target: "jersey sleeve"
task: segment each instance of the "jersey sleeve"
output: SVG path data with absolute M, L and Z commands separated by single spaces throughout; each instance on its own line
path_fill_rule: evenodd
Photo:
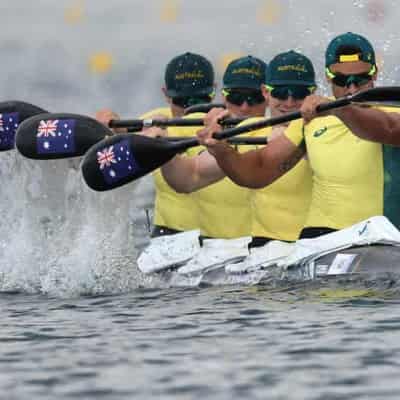
M 304 138 L 303 130 L 304 128 L 303 121 L 301 118 L 300 120 L 296 120 L 291 122 L 285 131 L 284 134 L 295 146 L 298 146 L 303 142 Z
M 161 107 L 163 108 L 157 108 L 152 110 L 145 113 L 140 116 L 140 119 L 149 119 L 156 115 L 162 115 L 166 117 L 167 118 L 171 118 L 172 116 L 171 110 L 170 109 L 166 107 Z

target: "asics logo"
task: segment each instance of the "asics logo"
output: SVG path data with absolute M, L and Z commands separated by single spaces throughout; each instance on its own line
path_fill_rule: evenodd
M 323 127 L 325 128 L 322 128 L 314 132 L 313 136 L 315 137 L 319 137 L 323 135 L 326 132 L 328 128 L 327 127 Z

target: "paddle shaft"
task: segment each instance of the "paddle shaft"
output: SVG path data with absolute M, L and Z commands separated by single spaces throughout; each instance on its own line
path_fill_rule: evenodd
M 220 140 L 225 139 L 244 133 L 267 127 L 278 125 L 302 118 L 301 112 L 294 112 L 287 114 L 281 116 L 263 120 L 259 121 L 239 127 L 225 129 L 224 131 L 217 133 L 213 135 L 214 138 Z M 351 103 L 351 98 L 344 98 L 324 104 L 319 105 L 317 108 L 317 113 L 321 113 L 329 110 L 345 106 Z
M 236 145 L 266 145 L 268 141 L 268 137 L 241 137 L 237 138 L 230 138 L 226 141 L 231 144 Z M 193 137 L 166 137 L 167 140 L 174 142 L 178 142 L 184 140 L 192 139 L 197 140 L 197 138 Z
M 109 128 L 128 128 L 133 129 L 140 130 L 147 127 L 159 127 L 163 128 L 170 127 L 183 127 L 204 126 L 204 122 L 203 118 L 194 118 L 188 119 L 176 118 L 161 120 L 163 119 L 143 119 L 111 120 L 109 124 Z M 222 126 L 233 126 L 238 124 L 244 120 L 243 118 L 229 118 L 221 121 Z

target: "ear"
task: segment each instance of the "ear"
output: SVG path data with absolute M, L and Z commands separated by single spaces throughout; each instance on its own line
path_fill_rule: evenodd
M 376 65 L 376 70 L 373 76 L 372 75 L 372 80 L 375 81 L 377 80 L 378 72 L 378 68 Z
M 161 89 L 165 97 L 168 104 L 172 104 L 171 98 L 167 95 L 167 89 L 165 87 L 161 87 L 163 88 Z
M 261 87 L 261 91 L 265 99 L 267 104 L 269 103 L 270 95 L 270 94 L 266 86 L 267 85 L 262 84 Z

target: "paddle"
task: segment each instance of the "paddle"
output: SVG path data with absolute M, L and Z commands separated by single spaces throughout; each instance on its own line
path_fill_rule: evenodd
M 135 180 L 158 168 L 171 159 L 177 154 L 191 147 L 198 146 L 197 138 L 173 142 L 160 138 L 156 139 L 143 136 L 125 134 L 127 135 L 119 135 L 103 140 L 92 147 L 87 153 L 82 164 L 82 170 L 85 181 L 93 190 L 104 191 L 113 189 Z M 354 102 L 366 104 L 372 102 L 400 101 L 400 87 L 383 87 L 370 89 L 359 93 L 321 105 L 317 109 L 319 113 L 348 105 Z M 239 127 L 228 129 L 214 135 L 215 139 L 225 139 L 239 134 L 266 127 L 277 125 L 301 118 L 300 111 L 288 114 Z
M 320 113 L 345 106 L 353 103 L 357 104 L 372 105 L 376 105 L 382 103 L 386 106 L 391 105 L 387 102 L 400 102 L 400 87 L 377 87 L 358 92 L 358 93 L 323 104 L 317 107 L 317 112 Z M 222 132 L 214 135 L 216 139 L 224 139 L 244 133 L 271 126 L 282 124 L 302 117 L 300 112 L 294 112 L 282 116 L 259 121 L 239 127 L 226 129 Z M 392 106 L 396 106 L 395 104 L 391 104 Z
M 7 101 L 3 102 L 0 102 L 0 151 L 6 151 L 14 149 L 15 145 L 15 135 L 18 125 L 23 121 L 33 116 L 48 112 L 43 109 L 32 104 L 20 101 Z
M 174 119 L 163 120 L 155 119 L 149 119 L 111 120 L 109 126 L 111 128 L 127 128 L 128 132 L 136 132 L 141 130 L 145 127 L 158 126 L 158 127 L 181 126 L 203 126 L 203 119 L 199 118 L 193 119 L 189 122 L 180 118 L 176 118 Z M 184 110 L 184 116 L 195 113 L 206 113 L 215 107 L 226 108 L 224 104 L 220 103 L 203 103 L 201 104 L 197 104 L 189 107 Z M 243 121 L 243 119 L 236 118 L 238 119 L 227 119 L 222 122 L 223 126 L 233 126 Z
M 209 112 L 211 109 L 217 107 L 222 108 L 226 108 L 225 104 L 219 103 L 205 103 L 201 104 L 198 104 L 188 107 L 184 110 L 184 115 L 188 115 L 192 113 L 200 112 L 205 113 Z
M 109 128 L 128 128 L 133 131 L 141 130 L 146 127 L 154 127 L 154 126 L 163 128 L 168 127 L 184 127 L 203 126 L 204 122 L 203 118 L 189 118 L 185 119 L 179 118 L 173 118 L 171 119 L 138 119 L 116 120 L 111 120 L 109 124 Z M 221 121 L 222 126 L 233 126 L 238 124 L 244 120 L 244 118 L 229 118 Z
M 16 147 L 21 154 L 28 158 L 45 160 L 52 159 L 59 159 L 75 157 L 84 155 L 90 147 L 109 136 L 115 135 L 111 130 L 96 120 L 89 117 L 76 114 L 54 113 L 47 113 L 31 117 L 22 123 L 18 128 L 16 136 Z M 251 138 L 234 138 L 227 140 L 234 145 L 266 145 L 266 138 L 261 137 Z M 186 141 L 190 139 L 196 141 L 195 137 L 169 137 L 162 139 L 168 142 Z
M 266 145 L 267 143 L 267 137 L 241 137 L 239 138 L 229 138 L 227 139 L 228 143 L 232 144 L 233 145 Z M 197 138 L 195 137 L 183 136 L 181 137 L 164 137 L 163 139 L 173 142 L 181 141 L 190 139 L 194 140 L 193 139 L 197 140 Z
M 28 158 L 35 159 L 57 159 L 81 156 L 92 146 L 108 136 L 112 136 L 113 132 L 105 126 L 94 119 L 76 114 L 64 113 L 46 113 L 29 118 L 19 125 L 16 135 L 16 147 L 21 154 Z

